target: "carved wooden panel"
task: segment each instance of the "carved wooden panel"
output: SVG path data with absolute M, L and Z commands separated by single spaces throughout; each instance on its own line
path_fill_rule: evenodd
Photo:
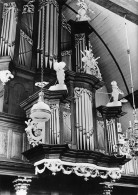
M 64 136 L 64 143 L 71 143 L 71 113 L 66 111 L 66 113 L 64 110 L 63 115 L 63 122 Z
M 11 158 L 16 159 L 17 159 L 21 160 L 22 156 L 22 153 L 21 155 L 22 151 L 22 145 L 23 145 L 22 141 L 23 137 L 22 133 L 18 132 L 13 132 L 12 137 L 12 147 L 11 154 Z
M 8 113 L 20 116 L 24 116 L 24 112 L 22 108 L 21 110 L 20 104 L 23 100 L 27 98 L 28 94 L 26 90 L 25 89 L 24 85 L 23 85 L 19 83 L 15 83 L 12 89 L 12 86 L 10 89 L 9 106 Z
M 7 131 L 4 130 L 6 129 L 0 129 L 0 157 L 2 157 L 7 158 L 8 148 L 8 135 Z

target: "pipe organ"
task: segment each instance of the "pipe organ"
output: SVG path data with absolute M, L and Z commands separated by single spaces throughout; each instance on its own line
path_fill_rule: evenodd
M 94 150 L 94 142 L 93 125 L 93 120 L 92 107 L 93 109 L 92 100 L 92 93 L 88 90 L 83 88 L 79 88 L 77 86 L 74 90 L 75 103 L 76 107 L 76 125 L 77 143 L 77 149 L 92 150 Z
M 23 10 L 22 15 L 20 29 L 20 37 L 19 54 L 19 59 L 18 61 L 20 66 L 26 67 L 27 68 L 28 66 L 31 67 L 32 57 L 32 50 L 33 42 L 32 37 L 33 31 L 33 27 L 34 11 L 34 5 L 29 2 L 28 4 L 23 6 Z
M 16 33 L 17 17 L 17 8 L 15 2 L 12 2 L 8 3 L 4 3 L 3 8 L 3 14 L 2 19 L 3 17 L 2 29 L 1 33 L 0 50 L 0 56 L 9 56 L 13 59 L 14 54 L 15 40 Z
M 42 66 L 41 62 L 43 62 L 44 67 L 48 67 L 52 68 L 52 66 L 55 60 L 57 60 L 58 50 L 58 5 L 56 1 L 56 0 L 47 1 L 41 0 L 39 2 L 39 11 L 38 9 L 39 15 L 38 36 L 37 55 L 37 67 L 38 69 L 41 63 Z M 44 58 L 44 62 L 43 60 Z

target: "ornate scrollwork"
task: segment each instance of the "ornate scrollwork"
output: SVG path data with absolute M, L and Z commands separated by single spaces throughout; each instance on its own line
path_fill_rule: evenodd
M 75 45 L 77 45 L 80 41 L 85 40 L 85 34 L 83 33 L 79 34 L 75 34 Z
M 59 104 L 55 104 L 57 103 L 53 104 L 55 103 L 51 104 L 50 103 L 50 107 L 51 111 L 58 109 L 59 109 Z
M 75 99 L 80 97 L 82 94 L 83 93 L 87 93 L 88 94 L 91 101 L 92 101 L 92 92 L 86 89 L 82 88 L 80 88 L 76 87 L 74 90 L 74 95 Z
M 69 56 L 73 53 L 72 52 L 71 50 L 66 50 L 61 52 L 61 56 Z
M 34 164 L 35 168 L 35 172 L 36 174 L 44 172 L 46 168 L 50 170 L 50 172 L 51 170 L 53 175 L 56 175 L 56 173 L 61 171 L 65 174 L 70 175 L 68 174 L 74 173 L 78 176 L 83 177 L 86 181 L 90 178 L 102 177 L 100 178 L 105 179 L 106 179 L 109 177 L 114 180 L 119 179 L 121 176 L 121 170 L 118 168 L 112 168 L 100 167 L 92 164 L 86 163 L 74 163 L 62 161 L 59 159 L 44 159 L 40 161 L 39 161 Z M 39 165 L 42 164 L 45 166 L 41 169 L 39 167 Z
M 30 45 L 33 45 L 33 40 L 21 30 L 20 31 L 20 35 L 25 38 Z
M 48 4 L 52 4 L 58 8 L 58 4 L 56 0 L 41 0 L 40 3 L 40 9 L 42 6 L 46 6 Z
M 8 3 L 4 3 L 3 10 L 3 16 L 1 17 L 3 17 L 11 10 L 9 9 L 15 8 L 16 12 L 17 10 L 16 3 L 14 2 L 10 2 Z
M 68 30 L 69 33 L 71 33 L 71 26 L 68 24 L 66 19 L 64 15 L 62 13 L 62 27 Z
M 35 5 L 31 4 L 35 2 L 35 0 L 32 0 L 28 2 L 26 6 L 25 4 L 23 7 L 23 13 L 22 11 L 23 14 L 28 13 L 34 13 L 34 6 Z
M 39 124 L 34 122 L 33 120 L 32 122 L 30 118 L 29 120 L 24 122 L 27 124 L 27 128 L 25 128 L 26 134 L 27 132 L 27 137 L 30 145 L 32 145 L 34 147 L 39 144 L 41 144 L 43 140 L 43 136 L 42 132 L 43 130 L 39 125 Z
M 65 109 L 70 109 L 70 103 L 65 103 L 64 106 Z

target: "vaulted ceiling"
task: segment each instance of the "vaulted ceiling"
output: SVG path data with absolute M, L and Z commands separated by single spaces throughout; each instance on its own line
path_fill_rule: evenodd
M 118 84 L 119 88 L 124 92 L 126 96 L 132 92 L 132 86 L 130 72 L 130 64 L 131 62 L 134 88 L 134 92 L 138 90 L 138 25 L 137 27 L 138 21 L 138 2 L 135 0 L 116 0 L 118 1 L 112 0 L 85 0 L 86 3 L 91 11 L 88 13 L 91 20 L 89 23 L 94 30 L 90 35 L 90 39 L 95 57 L 100 57 L 98 64 L 108 91 L 111 92 L 111 81 L 115 80 Z M 63 8 L 63 11 L 67 21 L 72 20 L 76 20 L 76 13 L 79 8 L 76 4 L 78 0 L 68 0 Z M 128 40 L 130 51 L 130 62 L 129 57 L 127 52 L 128 48 L 127 44 L 126 31 L 128 35 Z M 126 20 L 126 25 L 124 24 Z M 93 11 L 94 13 L 90 12 Z

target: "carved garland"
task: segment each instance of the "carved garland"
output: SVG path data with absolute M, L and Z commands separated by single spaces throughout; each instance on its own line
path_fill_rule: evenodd
M 103 179 L 107 179 L 109 177 L 113 180 L 120 179 L 121 175 L 121 169 L 119 168 L 115 168 L 101 167 L 93 164 L 87 163 L 74 163 L 62 161 L 59 159 L 44 159 L 39 161 L 34 164 L 35 168 L 35 174 L 40 174 L 42 173 L 47 169 L 51 171 L 53 175 L 57 175 L 55 174 L 61 171 L 65 174 L 70 175 L 71 173 L 75 173 L 77 176 L 84 177 L 84 181 L 85 179 L 86 181 L 90 178 L 94 178 L 99 177 Z M 42 163 L 44 167 L 40 169 L 39 166 L 40 165 L 42 165 Z
M 75 34 L 75 45 L 76 45 L 81 41 L 84 39 L 85 39 L 85 34 L 83 33 L 79 34 Z
M 74 95 L 75 99 L 80 97 L 82 94 L 83 93 L 87 93 L 88 94 L 91 101 L 92 101 L 92 92 L 90 92 L 89 90 L 82 88 L 78 88 L 77 86 L 74 90 Z
M 23 14 L 30 13 L 34 13 L 34 5 L 32 3 L 36 1 L 34 0 L 32 0 L 28 2 L 26 6 L 25 4 L 23 7 L 23 13 L 22 11 Z
M 62 57 L 66 56 L 70 56 L 72 53 L 72 51 L 70 50 L 64 50 L 66 51 L 62 51 L 61 55 Z
M 64 15 L 62 13 L 62 27 L 66 29 L 70 34 L 71 32 L 71 26 L 68 24 L 66 19 Z
M 56 0 L 41 0 L 39 5 L 41 10 L 41 7 L 46 6 L 48 4 L 52 4 L 58 8 L 58 5 Z
M 21 30 L 20 31 L 20 35 L 25 38 L 26 41 L 31 45 L 33 45 L 33 41 L 29 36 L 25 34 L 26 33 Z
M 14 8 L 16 12 L 16 17 L 17 15 L 17 10 L 16 3 L 15 2 L 11 2 L 9 3 L 4 3 L 3 10 L 3 16 L 1 17 L 4 17 L 10 10 L 10 9 Z

